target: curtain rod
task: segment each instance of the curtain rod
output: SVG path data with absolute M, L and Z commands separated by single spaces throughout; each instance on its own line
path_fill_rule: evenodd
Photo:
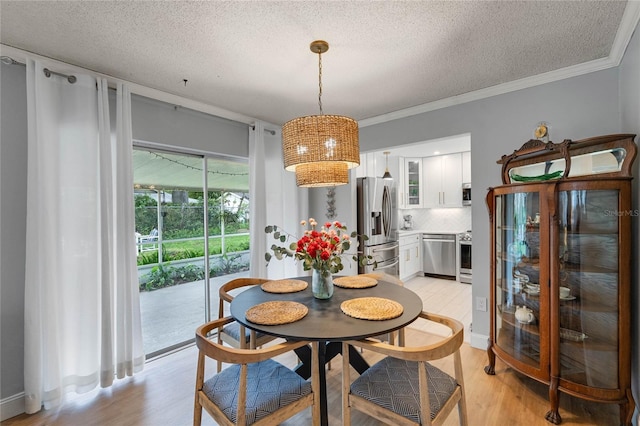
M 48 78 L 52 75 L 57 75 L 66 78 L 68 82 L 72 84 L 76 82 L 77 78 L 73 75 L 68 75 L 61 73 L 49 70 L 48 68 L 44 68 L 43 71 L 44 75 Z M 25 66 L 26 64 L 19 62 L 8 56 L 1 56 L 0 59 L 1 62 L 7 65 L 20 65 Z
M 276 133 L 276 131 L 275 130 L 264 128 L 266 129 L 262 129 L 266 132 L 270 133 L 271 135 L 275 135 Z M 255 125 L 252 125 L 251 128 L 253 130 L 255 130 Z

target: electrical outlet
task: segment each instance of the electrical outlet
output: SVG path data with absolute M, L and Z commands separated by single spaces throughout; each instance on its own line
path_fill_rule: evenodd
M 487 310 L 487 298 L 481 297 L 477 297 L 476 300 L 476 310 L 486 312 Z

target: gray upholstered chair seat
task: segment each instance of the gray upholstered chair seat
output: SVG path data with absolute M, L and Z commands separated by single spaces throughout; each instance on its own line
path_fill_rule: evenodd
M 320 422 L 320 408 L 318 346 L 318 342 L 296 341 L 284 341 L 258 350 L 246 348 L 232 348 L 211 339 L 210 334 L 236 321 L 231 317 L 224 317 L 209 322 L 196 329 L 196 345 L 198 349 L 198 357 L 196 377 L 193 426 L 201 426 L 203 407 L 218 425 L 253 424 L 276 425 L 310 407 L 312 412 L 312 423 L 317 426 Z M 273 360 L 274 357 L 290 352 L 311 344 L 311 382 L 307 382 L 292 370 Z M 205 378 L 207 359 L 230 365 L 206 381 Z
M 241 341 L 240 334 L 240 323 L 235 322 L 228 325 L 223 328 L 223 332 L 231 337 L 237 341 Z M 251 330 L 245 327 L 245 342 L 250 342 L 250 336 Z M 256 332 L 256 339 L 267 336 L 265 333 L 260 332 Z
M 395 358 L 387 357 L 377 363 L 366 371 L 351 384 L 351 393 L 380 405 L 400 415 L 420 424 L 420 405 L 419 401 L 420 393 L 418 374 L 418 362 L 406 361 Z M 425 361 L 428 378 L 428 388 L 431 416 L 432 420 L 456 389 L 457 383 L 455 379 Z
M 270 359 L 257 363 L 248 364 L 247 383 L 247 393 L 246 414 L 247 424 L 251 424 L 312 392 L 311 384 L 303 379 L 299 375 L 275 361 Z M 229 419 L 235 424 L 236 419 L 240 369 L 240 365 L 232 365 L 205 382 L 202 390 L 211 401 L 220 408 Z

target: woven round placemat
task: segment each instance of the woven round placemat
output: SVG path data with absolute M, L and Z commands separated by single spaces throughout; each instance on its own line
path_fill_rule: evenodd
M 377 280 L 371 277 L 363 276 L 347 276 L 343 277 L 335 278 L 333 281 L 336 286 L 344 288 L 368 288 L 377 285 Z
M 245 316 L 248 321 L 258 324 L 265 325 L 277 325 L 291 323 L 302 319 L 308 312 L 308 308 L 304 305 L 300 303 L 291 301 L 269 301 L 254 306 L 246 311 Z
M 261 285 L 262 290 L 266 292 L 273 293 L 291 293 L 301 291 L 307 288 L 308 284 L 306 281 L 293 279 L 283 279 L 279 280 L 269 281 L 262 284 Z
M 375 320 L 386 320 L 395 318 L 403 314 L 403 309 L 402 305 L 392 300 L 376 297 L 364 297 L 360 298 L 352 299 L 342 302 L 341 309 L 345 314 L 358 319 Z

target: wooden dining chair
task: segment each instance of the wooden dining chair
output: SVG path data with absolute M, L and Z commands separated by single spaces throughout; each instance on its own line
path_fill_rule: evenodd
M 397 334 L 397 341 L 399 346 L 404 346 L 405 342 L 405 331 L 403 327 L 402 329 L 381 335 L 371 337 L 371 338 L 391 344 L 395 344 Z M 404 287 L 404 282 L 396 276 L 383 272 L 372 272 L 370 273 L 361 274 L 358 276 L 363 276 L 373 278 L 377 280 L 381 280 L 393 283 L 398 285 Z M 327 363 L 327 367 L 330 371 L 332 367 L 331 360 Z M 360 346 L 360 352 L 363 353 L 364 349 Z
M 376 336 L 373 338 L 383 341 L 385 341 L 391 344 L 395 344 L 397 335 L 397 341 L 399 346 L 405 346 L 405 331 L 403 327 L 402 329 L 380 336 Z M 363 274 L 363 276 L 367 276 L 375 279 L 393 283 L 398 285 L 404 288 L 404 282 L 396 276 L 383 272 L 372 272 L 370 273 Z
M 451 335 L 441 338 L 437 343 L 416 347 L 400 347 L 370 339 L 343 342 L 342 395 L 343 425 L 351 425 L 351 410 L 356 409 L 391 425 L 441 425 L 457 404 L 461 426 L 468 424 L 460 350 L 463 340 L 463 325 L 456 320 L 438 315 L 422 312 L 419 317 L 448 327 L 451 331 Z M 351 383 L 350 377 L 348 345 L 360 346 L 387 356 L 372 366 Z M 453 377 L 428 362 L 447 357 L 453 358 Z
M 193 424 L 200 426 L 203 407 L 218 425 L 271 425 L 278 424 L 309 407 L 312 407 L 312 420 L 314 426 L 320 424 L 320 406 L 318 356 L 318 342 L 293 341 L 278 343 L 262 349 L 241 349 L 233 348 L 216 343 L 208 338 L 211 331 L 230 324 L 235 321 L 231 316 L 206 323 L 196 330 L 196 344 L 199 351 L 197 367 Z M 311 383 L 303 379 L 296 373 L 272 358 L 277 356 L 311 343 L 312 352 Z M 207 359 L 232 364 L 205 381 L 205 364 Z
M 250 348 L 255 349 L 277 338 L 263 333 L 258 333 L 253 330 L 248 329 L 243 325 L 237 322 L 234 322 L 222 327 L 218 331 L 218 344 L 225 343 L 234 348 Z M 225 303 L 229 303 L 233 300 L 232 291 L 240 288 L 262 284 L 271 280 L 260 278 L 236 278 L 226 283 L 219 288 L 219 305 L 218 318 L 222 318 L 226 316 L 225 307 Z M 222 367 L 222 363 L 218 361 L 217 371 L 220 372 Z

